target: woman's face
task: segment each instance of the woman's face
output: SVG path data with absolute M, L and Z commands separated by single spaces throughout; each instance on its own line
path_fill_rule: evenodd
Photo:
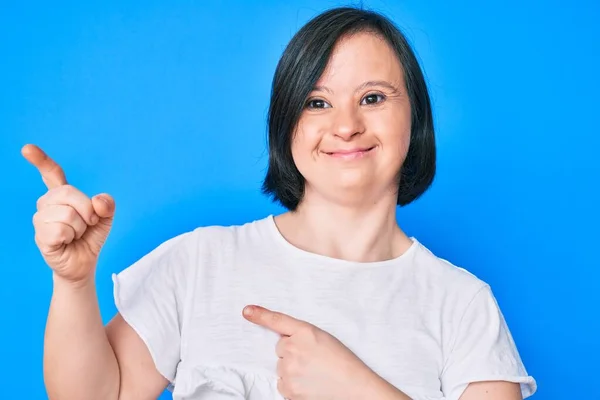
M 359 33 L 341 40 L 334 50 L 326 68 L 307 100 L 296 129 L 292 143 L 292 153 L 296 166 L 306 181 L 306 197 L 315 193 L 337 201 L 350 202 L 359 199 L 364 199 L 366 195 L 380 197 L 386 191 L 396 194 L 398 184 L 397 177 L 409 147 L 411 126 L 411 109 L 405 86 L 402 66 L 392 48 L 382 38 L 370 33 Z

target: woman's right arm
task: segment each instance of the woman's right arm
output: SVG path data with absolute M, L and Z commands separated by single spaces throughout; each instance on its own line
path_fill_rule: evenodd
M 150 399 L 155 400 L 166 387 L 168 382 L 156 369 L 147 347 L 134 330 L 117 314 L 105 328 L 102 322 L 94 283 L 74 285 L 55 277 L 54 287 L 46 329 L 44 345 L 44 378 L 49 400 L 89 399 L 108 400 L 141 400 Z
M 37 201 L 37 211 L 34 216 L 35 240 L 46 263 L 52 268 L 54 283 L 44 342 L 44 379 L 49 400 L 103 400 L 156 399 L 169 383 L 157 370 L 147 347 L 137 333 L 118 315 L 104 328 L 100 314 L 94 278 L 98 256 L 111 228 L 114 212 L 114 200 L 106 194 L 96 196 L 91 199 L 75 188 L 67 184 L 63 170 L 38 147 L 28 144 L 22 149 L 23 156 L 39 170 L 49 190 Z

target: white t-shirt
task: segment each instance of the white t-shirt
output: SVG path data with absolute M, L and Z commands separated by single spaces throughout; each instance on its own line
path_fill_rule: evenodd
M 115 301 L 119 312 L 146 343 L 159 372 L 170 381 L 174 400 L 264 399 L 283 400 L 277 389 L 275 346 L 279 338 L 277 334 L 243 319 L 242 308 L 249 304 L 257 304 L 311 323 L 336 337 L 378 374 L 414 400 L 436 399 L 457 400 L 470 381 L 503 380 L 520 383 L 524 398 L 536 391 L 536 382 L 526 372 L 507 326 L 489 286 L 469 273 L 435 256 L 414 238 L 410 249 L 396 259 L 369 263 L 350 262 L 310 253 L 297 248 L 285 240 L 276 227 L 273 216 L 240 226 L 198 228 L 167 241 L 113 278 Z

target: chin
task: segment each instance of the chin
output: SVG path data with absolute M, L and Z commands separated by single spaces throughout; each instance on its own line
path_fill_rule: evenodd
M 360 189 L 371 186 L 375 183 L 377 177 L 373 170 L 349 169 L 347 170 L 338 171 L 335 175 L 330 177 L 329 181 L 332 186 L 338 186 L 350 189 L 354 188 L 356 189 Z
M 341 178 L 331 180 L 327 183 L 322 184 L 322 190 L 330 193 L 334 196 L 340 196 L 340 193 L 344 197 L 364 197 L 368 193 L 372 192 L 374 185 L 373 179 L 367 179 L 363 178 L 359 179 L 349 179 L 341 177 Z
M 367 189 L 373 185 L 373 180 L 368 180 L 362 179 L 358 180 L 356 179 L 350 180 L 339 179 L 341 180 L 331 182 L 330 188 L 335 189 L 343 190 L 354 191 L 359 191 Z

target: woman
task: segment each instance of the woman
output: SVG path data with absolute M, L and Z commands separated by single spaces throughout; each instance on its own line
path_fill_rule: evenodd
M 396 206 L 411 203 L 431 185 L 435 168 L 434 132 L 428 92 L 419 66 L 403 35 L 382 15 L 352 8 L 336 8 L 315 17 L 294 36 L 281 58 L 275 74 L 269 116 L 269 169 L 262 189 L 290 211 L 240 226 L 199 228 L 171 239 L 114 277 L 117 314 L 105 329 L 102 324 L 94 284 L 94 271 L 100 251 L 110 231 L 115 201 L 105 193 L 90 199 L 67 183 L 62 169 L 35 146 L 27 145 L 22 154 L 39 169 L 49 189 L 40 199 L 34 219 L 37 245 L 54 273 L 54 286 L 45 341 L 45 380 L 50 399 L 153 399 L 171 383 L 174 399 L 412 399 L 511 400 L 529 396 L 536 390 L 535 381 L 527 374 L 489 286 L 467 272 L 440 259 L 402 231 L 396 221 Z

